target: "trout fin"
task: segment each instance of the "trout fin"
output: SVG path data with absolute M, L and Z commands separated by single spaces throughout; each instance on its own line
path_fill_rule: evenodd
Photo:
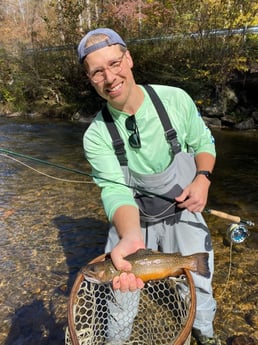
M 208 264 L 209 254 L 206 252 L 202 252 L 204 253 L 197 253 L 193 255 L 195 257 L 196 261 L 196 269 L 195 273 L 196 273 L 207 278 L 210 278 L 211 274 L 209 268 L 209 262 Z

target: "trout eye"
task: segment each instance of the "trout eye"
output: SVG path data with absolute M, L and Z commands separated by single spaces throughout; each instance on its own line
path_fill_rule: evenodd
M 92 264 L 90 264 L 88 268 L 90 272 L 91 272 L 95 273 L 96 271 L 96 265 Z
M 95 275 L 96 272 L 95 267 L 94 265 L 89 265 L 87 269 L 87 273 L 90 275 Z

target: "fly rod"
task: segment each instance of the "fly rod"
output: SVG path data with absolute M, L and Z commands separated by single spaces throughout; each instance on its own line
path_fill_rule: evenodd
M 111 183 L 116 184 L 127 187 L 140 192 L 145 195 L 154 196 L 159 198 L 170 202 L 175 203 L 175 200 L 170 198 L 163 195 L 157 194 L 153 192 L 147 191 L 142 188 L 136 186 L 132 186 L 124 183 L 112 180 L 92 174 L 87 173 L 83 171 L 67 167 L 54 163 L 43 160 L 26 155 L 22 154 L 12 151 L 0 148 L 0 152 L 2 152 L 8 155 L 15 156 L 19 156 L 17 157 L 23 158 L 43 164 L 58 168 L 64 170 L 72 172 L 94 178 L 100 179 Z M 242 219 L 238 216 L 231 215 L 227 213 L 208 208 L 204 208 L 204 212 L 221 218 L 226 219 L 238 224 L 245 224 L 249 226 L 255 226 L 254 222 L 247 220 Z

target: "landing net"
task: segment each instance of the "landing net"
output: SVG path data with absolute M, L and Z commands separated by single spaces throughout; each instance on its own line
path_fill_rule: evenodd
M 179 277 L 170 277 L 162 280 L 145 283 L 144 289 L 134 292 L 122 293 L 113 290 L 111 284 L 98 284 L 88 281 L 81 272 L 79 273 L 72 289 L 68 305 L 68 327 L 66 331 L 65 340 L 65 345 L 178 345 L 182 345 L 188 343 L 195 314 L 196 303 L 194 286 L 190 272 L 185 269 L 185 273 Z M 103 255 L 99 258 L 103 259 Z M 98 257 L 94 262 L 98 261 Z

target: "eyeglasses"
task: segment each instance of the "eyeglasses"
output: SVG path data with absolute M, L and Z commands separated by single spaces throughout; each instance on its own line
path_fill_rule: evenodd
M 95 70 L 89 73 L 88 72 L 88 77 L 95 83 L 99 83 L 105 80 L 105 70 L 107 69 L 111 72 L 116 75 L 121 72 L 123 67 L 122 64 L 123 59 L 126 52 L 126 50 L 119 59 L 116 59 L 114 60 L 105 68 Z
M 141 143 L 138 128 L 136 124 L 135 116 L 133 115 L 129 116 L 128 116 L 125 122 L 126 129 L 133 132 L 129 137 L 128 139 L 129 143 L 132 148 L 141 148 Z

